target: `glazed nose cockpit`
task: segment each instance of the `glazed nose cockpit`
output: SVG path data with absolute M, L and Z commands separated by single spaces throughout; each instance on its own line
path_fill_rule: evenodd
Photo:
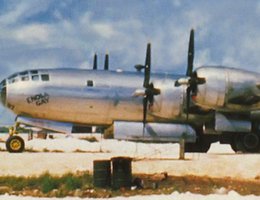
M 1 102 L 5 107 L 6 103 L 6 80 L 3 80 L 0 84 L 0 98 Z

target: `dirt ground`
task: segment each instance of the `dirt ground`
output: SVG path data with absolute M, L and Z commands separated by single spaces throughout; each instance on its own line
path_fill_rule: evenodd
M 194 175 L 186 176 L 170 176 L 166 178 L 159 178 L 158 175 L 135 175 L 144 180 L 144 185 L 147 185 L 148 188 L 153 186 L 154 182 L 158 183 L 158 189 L 169 191 L 171 190 L 175 190 L 181 193 L 187 192 L 188 191 L 192 193 L 196 193 L 206 195 L 213 193 L 218 193 L 227 194 L 228 192 L 233 190 L 242 195 L 248 195 L 252 194 L 260 196 L 260 179 L 250 180 L 241 180 L 230 178 L 212 178 L 204 176 L 192 176 Z
M 144 182 L 142 190 L 123 190 L 119 192 L 124 196 L 140 194 L 169 194 L 175 191 L 181 192 L 189 192 L 201 194 L 226 194 L 230 191 L 235 191 L 242 195 L 260 195 L 260 154 L 237 154 L 232 151 L 230 146 L 217 144 L 213 145 L 208 153 L 187 153 L 184 160 L 179 160 L 179 148 L 178 144 L 146 144 L 112 140 L 104 140 L 93 143 L 75 138 L 62 138 L 51 140 L 42 140 L 36 139 L 32 141 L 26 142 L 27 151 L 20 154 L 11 154 L 3 150 L 0 154 L 1 165 L 0 166 L 0 176 L 12 175 L 17 176 L 37 176 L 47 172 L 56 175 L 61 175 L 69 172 L 74 173 L 85 171 L 93 172 L 93 161 L 98 160 L 111 159 L 112 157 L 125 156 L 133 158 L 132 165 L 133 178 L 139 177 Z M 109 196 L 117 194 L 105 189 L 104 195 Z M 0 148 L 4 150 L 4 143 L 0 141 Z M 161 175 L 166 173 L 168 175 L 166 179 Z M 103 189 L 97 192 L 102 194 Z
M 103 198 L 123 196 L 126 197 L 130 196 L 143 195 L 168 195 L 174 192 L 183 193 L 187 193 L 187 192 L 195 194 L 206 195 L 213 194 L 226 195 L 231 192 L 235 192 L 242 196 L 246 196 L 251 195 L 260 196 L 260 179 L 252 180 L 240 180 L 229 178 L 212 178 L 204 176 L 204 177 L 188 175 L 186 176 L 169 176 L 164 173 L 160 174 L 133 174 L 133 179 L 135 184 L 131 187 L 127 188 L 122 187 L 116 190 L 110 187 L 106 188 L 96 188 L 92 186 L 85 188 L 67 191 L 65 192 L 63 188 L 54 189 L 47 193 L 43 193 L 38 189 L 27 187 L 22 190 L 16 191 L 1 184 L 0 189 L 0 195 L 8 193 L 10 195 L 21 196 L 44 197 L 62 197 L 67 196 L 85 198 Z

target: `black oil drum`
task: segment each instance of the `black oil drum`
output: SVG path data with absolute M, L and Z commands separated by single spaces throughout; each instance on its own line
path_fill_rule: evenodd
M 98 187 L 103 188 L 110 187 L 111 185 L 111 164 L 110 160 L 94 160 L 93 163 L 93 181 L 94 187 Z
M 132 159 L 128 157 L 116 157 L 111 159 L 112 161 L 113 170 L 112 177 L 112 185 L 113 189 L 128 188 L 132 187 L 131 186 L 132 180 L 132 167 L 131 163 Z

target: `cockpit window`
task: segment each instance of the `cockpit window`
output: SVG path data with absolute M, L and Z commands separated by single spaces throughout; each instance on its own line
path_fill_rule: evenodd
M 31 70 L 30 73 L 33 74 L 38 74 L 38 71 L 36 70 Z
M 0 86 L 1 88 L 6 86 L 6 80 L 3 80 L 0 84 Z
M 8 77 L 8 83 L 11 83 L 9 84 L 14 83 L 18 81 L 19 81 L 19 77 L 17 73 L 15 74 L 14 74 Z
M 11 79 L 11 83 L 14 83 L 19 81 L 19 77 L 14 77 L 16 78 Z
M 14 74 L 10 76 L 9 75 L 8 79 L 13 79 L 14 78 L 19 74 Z
M 19 75 L 21 76 L 21 80 L 24 81 L 29 81 L 29 76 L 28 71 L 23 71 L 25 72 L 21 72 Z
M 20 72 L 20 74 L 21 76 L 28 75 L 28 71 L 23 71 L 25 72 Z
M 32 75 L 32 80 L 34 81 L 38 81 L 39 79 L 39 75 Z
M 42 81 L 49 81 L 49 75 L 47 74 L 42 74 L 41 77 Z
M 28 71 L 24 71 L 19 73 L 16 73 L 8 77 L 8 84 L 11 84 L 20 81 L 31 81 L 29 80 L 36 81 L 40 81 L 38 80 L 45 81 L 49 81 L 50 79 L 49 75 L 47 70 L 37 71 L 39 70 L 32 70 Z
M 24 81 L 29 81 L 29 76 L 25 76 L 21 77 L 21 80 Z

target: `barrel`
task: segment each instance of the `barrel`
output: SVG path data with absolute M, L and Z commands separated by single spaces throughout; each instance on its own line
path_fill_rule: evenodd
M 113 189 L 127 188 L 131 187 L 132 179 L 132 168 L 131 163 L 132 159 L 128 157 L 115 157 L 111 159 L 112 161 L 113 170 L 112 177 L 112 185 Z
M 110 187 L 111 185 L 111 164 L 110 160 L 94 160 L 93 163 L 93 183 L 94 187 L 98 187 L 103 188 Z

